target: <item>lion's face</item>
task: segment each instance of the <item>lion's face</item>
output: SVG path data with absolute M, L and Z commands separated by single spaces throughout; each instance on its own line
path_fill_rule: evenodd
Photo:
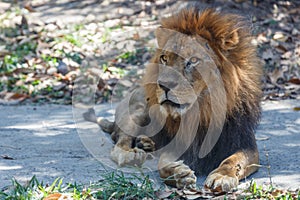
M 157 101 L 156 103 L 160 105 L 162 110 L 174 118 L 176 118 L 188 111 L 195 102 L 199 101 L 207 95 L 212 84 L 214 84 L 216 79 L 220 79 L 220 73 L 213 59 L 213 51 L 206 40 L 197 35 L 193 36 L 186 35 L 178 32 L 160 28 L 157 35 L 162 35 L 166 37 L 157 38 L 160 48 L 156 54 L 157 60 L 154 62 L 157 62 L 156 89 L 155 94 Z

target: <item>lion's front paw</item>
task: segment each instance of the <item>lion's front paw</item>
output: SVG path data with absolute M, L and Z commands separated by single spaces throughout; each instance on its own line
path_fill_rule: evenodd
M 161 177 L 165 178 L 165 182 L 168 184 L 176 186 L 178 188 L 194 188 L 196 185 L 197 178 L 194 173 L 194 171 L 189 168 L 190 167 L 186 165 L 181 161 L 176 161 L 178 162 L 173 162 L 164 167 L 160 170 L 160 173 Z
M 137 148 L 129 149 L 130 150 L 125 150 L 115 145 L 111 152 L 111 158 L 120 166 L 128 165 L 133 166 L 141 166 L 145 161 L 147 157 L 147 155 L 145 151 L 141 149 Z
M 237 176 L 233 173 L 226 170 L 224 170 L 217 168 L 217 169 L 211 172 L 208 176 L 205 182 L 205 187 L 209 188 L 213 191 L 222 192 L 227 192 L 234 188 L 238 186 L 239 181 Z M 227 171 L 228 173 L 225 172 Z
M 142 149 L 147 152 L 151 152 L 155 151 L 155 144 L 152 139 L 151 139 L 148 137 L 144 135 L 141 135 L 137 137 L 135 141 L 135 146 L 141 149 Z

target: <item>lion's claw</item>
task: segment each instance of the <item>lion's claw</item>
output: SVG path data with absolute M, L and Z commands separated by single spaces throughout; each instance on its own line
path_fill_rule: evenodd
M 176 161 L 178 162 L 173 162 L 164 167 L 160 172 L 161 173 L 169 173 L 173 174 L 172 176 L 166 179 L 166 182 L 174 182 L 173 185 L 174 185 L 178 188 L 195 188 L 197 180 L 197 178 L 195 175 L 193 170 L 192 170 L 186 165 L 181 161 Z
M 141 135 L 137 137 L 135 141 L 136 145 L 134 145 L 138 148 L 142 149 L 147 152 L 151 152 L 155 151 L 155 144 L 152 139 L 151 139 L 148 137 L 144 135 Z
M 205 182 L 205 187 L 209 188 L 213 191 L 222 192 L 220 191 L 227 192 L 234 188 L 238 186 L 239 181 L 237 176 L 233 175 L 219 173 L 217 169 L 209 174 Z
M 130 150 L 125 150 L 115 145 L 111 152 L 111 156 L 114 161 L 120 166 L 130 165 L 131 166 L 141 166 L 145 161 L 147 157 L 147 155 L 145 151 L 141 149 L 137 148 L 129 149 Z

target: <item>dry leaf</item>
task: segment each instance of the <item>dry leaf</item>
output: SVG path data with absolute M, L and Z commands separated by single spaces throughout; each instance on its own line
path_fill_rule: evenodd
M 5 92 L 7 93 L 1 93 L 2 100 L 1 98 L 0 100 L 0 104 L 9 105 L 14 105 L 18 104 L 23 101 L 30 96 L 26 94 L 22 94 L 10 92 Z
M 139 34 L 138 33 L 134 33 L 133 36 L 134 41 L 135 40 L 139 40 L 140 38 Z
M 168 191 L 160 191 L 162 190 L 155 192 L 156 197 L 160 199 L 168 198 L 168 197 L 174 192 L 170 190 Z
M 293 110 L 296 111 L 300 111 L 300 107 L 294 107 Z
M 300 85 L 300 79 L 298 78 L 293 78 L 288 81 L 289 82 L 295 84 Z
M 2 155 L 0 156 L 4 159 L 11 160 L 15 160 L 13 158 L 7 155 Z
M 51 194 L 44 198 L 44 200 L 59 200 L 62 195 L 63 194 L 57 193 L 53 193 L 55 194 Z
M 288 39 L 288 36 L 285 35 L 281 32 L 276 32 L 273 37 L 274 40 L 284 42 Z
M 32 7 L 31 2 L 27 2 L 24 7 L 26 9 L 30 12 L 35 12 L 34 8 Z

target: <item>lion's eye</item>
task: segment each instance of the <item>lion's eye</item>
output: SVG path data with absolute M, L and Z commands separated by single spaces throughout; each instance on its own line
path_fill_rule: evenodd
M 189 61 L 191 64 L 196 64 L 199 60 L 199 58 L 195 57 L 191 57 Z
M 185 69 L 185 70 L 189 72 L 199 63 L 200 59 L 201 58 L 196 57 L 192 57 L 186 62 Z
M 168 57 L 165 55 L 161 55 L 160 57 L 160 61 L 162 64 L 166 64 L 168 60 Z

